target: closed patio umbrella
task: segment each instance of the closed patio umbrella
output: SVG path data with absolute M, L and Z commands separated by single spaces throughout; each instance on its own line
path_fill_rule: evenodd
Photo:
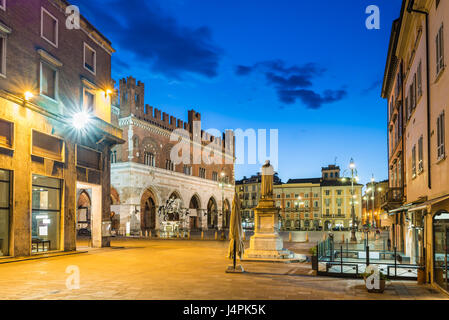
M 233 271 L 236 272 L 236 259 L 238 255 L 241 260 L 244 251 L 243 234 L 241 217 L 240 202 L 237 194 L 235 194 L 233 199 L 231 216 L 230 221 L 230 225 L 229 236 L 230 240 L 228 252 L 228 257 L 233 260 L 234 264 L 233 265 Z M 239 267 L 239 271 L 243 271 L 243 268 Z

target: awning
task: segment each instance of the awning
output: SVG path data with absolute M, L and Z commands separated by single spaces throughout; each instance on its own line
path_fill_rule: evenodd
M 394 215 L 395 213 L 409 210 L 413 205 L 414 204 L 408 204 L 404 205 L 398 208 L 391 210 L 388 211 L 389 216 L 390 215 Z
M 447 195 L 441 196 L 437 198 L 423 202 L 419 203 L 413 203 L 407 204 L 395 209 L 388 211 L 388 215 L 393 215 L 398 212 L 406 211 L 411 212 L 428 209 L 427 208 L 427 207 L 439 202 L 449 199 L 449 194 Z

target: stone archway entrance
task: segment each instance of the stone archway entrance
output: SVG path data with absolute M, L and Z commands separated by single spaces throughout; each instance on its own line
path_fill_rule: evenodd
M 141 206 L 140 204 L 141 212 L 140 218 L 141 224 L 141 230 L 145 233 L 151 230 L 156 229 L 156 203 L 154 193 L 150 190 L 146 190 L 142 196 L 141 201 Z
M 200 201 L 197 195 L 195 195 L 191 198 L 189 206 L 189 215 L 190 223 L 189 221 L 190 230 L 195 231 L 200 229 L 199 213 L 200 205 Z
M 79 194 L 77 204 L 77 236 L 90 237 L 91 235 L 91 200 L 88 191 L 84 189 L 82 189 Z
M 207 221 L 208 229 L 214 229 L 218 227 L 218 213 L 216 200 L 212 197 L 211 197 L 208 202 L 207 209 Z

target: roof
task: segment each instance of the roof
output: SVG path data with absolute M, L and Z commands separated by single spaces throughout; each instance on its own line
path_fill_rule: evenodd
M 324 180 L 321 182 L 321 186 L 323 187 L 342 186 L 351 186 L 351 181 L 349 180 L 344 181 L 344 182 L 339 179 L 337 180 Z M 354 186 L 358 186 L 363 187 L 363 185 L 362 184 L 354 183 Z
M 405 9 L 406 0 L 403 0 L 401 9 L 400 18 L 393 21 L 390 38 L 387 59 L 385 69 L 381 94 L 382 98 L 387 98 L 389 92 L 391 88 L 391 83 L 393 79 L 394 73 L 397 66 L 397 58 L 395 54 L 397 47 L 401 28 L 401 24 Z
M 309 183 L 320 184 L 321 182 L 321 178 L 308 178 L 304 179 L 291 179 L 285 184 L 294 184 Z

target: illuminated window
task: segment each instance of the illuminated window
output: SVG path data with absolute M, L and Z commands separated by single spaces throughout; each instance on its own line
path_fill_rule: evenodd
M 51 44 L 56 47 L 58 47 L 58 22 L 57 18 L 53 16 L 50 12 L 43 8 L 41 8 L 41 37 Z
M 90 47 L 90 46 L 85 43 L 84 44 L 84 67 L 91 72 L 91 73 L 96 74 L 96 51 Z
M 33 175 L 32 192 L 32 253 L 36 253 L 50 251 L 59 250 L 60 246 L 60 226 L 61 204 L 61 180 L 35 175 Z

